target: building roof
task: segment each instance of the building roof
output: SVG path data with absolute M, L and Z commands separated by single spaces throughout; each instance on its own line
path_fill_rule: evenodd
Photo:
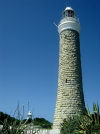
M 69 10 L 75 11 L 70 7 L 66 7 L 64 11 Z

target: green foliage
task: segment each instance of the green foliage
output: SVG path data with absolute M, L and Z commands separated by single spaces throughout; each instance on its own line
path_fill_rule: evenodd
M 77 115 L 77 117 L 72 118 L 74 119 L 70 118 L 68 119 L 63 121 L 63 123 L 61 125 L 61 134 L 76 134 L 76 130 L 79 129 L 80 123 L 80 119 Z
M 24 128 L 23 126 L 25 126 L 21 124 L 21 121 L 20 124 L 16 121 L 18 120 L 13 121 L 10 125 L 8 122 L 9 122 L 8 119 L 5 119 L 2 125 L 3 125 L 3 127 L 1 131 L 0 129 L 0 134 L 21 134 L 23 132 Z
M 52 123 L 51 123 L 45 119 L 43 118 L 35 118 L 34 120 L 30 119 L 26 120 L 26 119 L 22 121 L 22 124 L 26 122 L 26 124 L 28 124 L 33 123 L 35 127 L 36 126 L 39 126 L 40 128 L 51 129 L 52 125 Z
M 29 120 L 25 119 L 20 122 L 23 124 L 28 124 L 33 123 L 33 120 L 31 119 L 27 119 Z
M 74 119 L 70 118 L 66 120 L 64 120 L 64 121 L 61 125 L 61 134 L 100 134 L 100 119 L 99 106 L 95 104 L 93 104 L 93 114 L 91 114 L 89 108 L 87 111 L 84 115 L 80 115 L 73 118 Z
M 2 130 L 0 130 L 0 134 L 22 134 L 23 131 L 25 127 L 25 123 L 27 122 L 22 123 L 22 121 L 10 116 L 10 115 L 5 114 L 2 112 L 0 112 L 0 125 L 4 125 L 3 126 Z
M 3 125 L 6 119 L 6 122 L 10 125 L 12 125 L 14 121 L 15 123 L 16 121 L 16 125 L 19 125 L 20 121 L 19 120 L 14 118 L 15 117 L 12 117 L 9 115 L 2 112 L 0 112 L 0 125 Z
M 38 126 L 37 125 L 41 127 L 42 128 L 51 129 L 52 125 L 52 123 L 51 123 L 45 119 L 43 118 L 35 118 L 33 122 L 34 122 L 34 125 Z
M 0 122 L 1 120 L 0 124 L 4 126 L 3 127 L 1 131 L 0 129 L 0 134 L 24 134 L 24 131 L 22 130 L 27 130 L 30 125 L 34 126 L 38 126 L 42 128 L 50 129 L 52 125 L 53 124 L 43 118 L 35 118 L 34 120 L 30 119 L 26 120 L 28 119 L 20 120 L 19 120 L 15 118 L 1 112 L 0 113 Z

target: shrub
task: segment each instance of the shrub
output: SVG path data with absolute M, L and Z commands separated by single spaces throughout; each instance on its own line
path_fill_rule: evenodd
M 95 104 L 93 104 L 93 114 L 91 114 L 89 108 L 87 111 L 84 115 L 80 115 L 73 118 L 70 118 L 66 120 L 65 119 L 61 125 L 61 134 L 100 134 L 100 119 L 99 106 Z

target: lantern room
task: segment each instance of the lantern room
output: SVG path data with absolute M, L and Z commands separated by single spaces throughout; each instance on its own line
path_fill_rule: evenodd
M 63 18 L 66 17 L 71 17 L 75 18 L 75 14 L 74 10 L 70 7 L 68 7 L 64 10 L 63 14 Z

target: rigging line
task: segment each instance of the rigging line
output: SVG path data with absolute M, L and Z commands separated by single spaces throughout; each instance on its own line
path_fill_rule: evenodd
M 29 104 L 29 99 L 28 102 L 28 113 L 29 111 L 29 107 L 30 109 Z

